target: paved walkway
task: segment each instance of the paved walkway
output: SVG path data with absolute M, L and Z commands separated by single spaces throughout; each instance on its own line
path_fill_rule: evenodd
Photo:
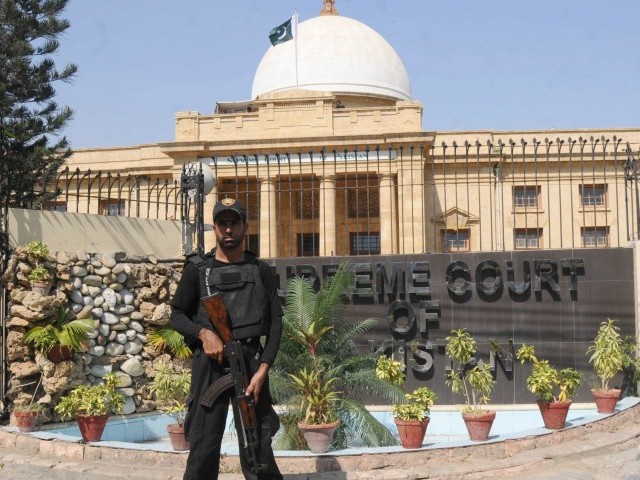
M 344 456 L 279 457 L 278 461 L 287 480 L 443 480 L 510 479 L 603 479 L 640 480 L 640 404 L 590 424 L 543 435 L 451 448 L 443 448 Z M 55 440 L 48 441 L 21 434 L 0 430 L 0 477 L 4 480 L 78 480 L 82 479 L 101 480 L 129 479 L 136 480 L 169 480 L 181 478 L 186 455 L 177 453 L 155 453 L 123 449 L 103 448 Z M 235 459 L 223 457 L 223 467 L 227 470 L 220 475 L 220 480 L 241 480 Z

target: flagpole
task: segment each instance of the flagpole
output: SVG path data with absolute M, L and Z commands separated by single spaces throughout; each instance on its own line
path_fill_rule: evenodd
M 296 89 L 299 85 L 298 76 L 298 54 L 297 50 L 298 40 L 298 13 L 297 9 L 294 9 L 294 27 L 293 31 L 295 44 L 294 45 L 295 65 L 295 69 Z

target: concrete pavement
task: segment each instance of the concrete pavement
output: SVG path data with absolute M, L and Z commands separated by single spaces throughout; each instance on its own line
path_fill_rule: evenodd
M 331 455 L 299 457 L 277 457 L 286 480 L 435 480 L 512 478 L 527 479 L 607 479 L 640 480 L 640 404 L 598 421 L 577 427 L 535 436 L 457 447 L 343 456 Z M 163 453 L 152 455 L 148 452 L 91 446 L 56 440 L 42 440 L 21 434 L 0 430 L 0 478 L 7 480 L 39 479 L 66 480 L 86 479 L 105 480 L 128 478 L 134 480 L 169 480 L 182 478 L 185 454 Z M 223 458 L 223 471 L 219 480 L 239 480 L 244 477 L 237 472 L 237 458 Z

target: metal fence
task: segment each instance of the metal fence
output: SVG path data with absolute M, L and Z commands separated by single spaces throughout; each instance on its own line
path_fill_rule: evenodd
M 54 178 L 47 179 L 45 183 L 33 185 L 34 190 L 44 188 L 47 192 L 56 193 L 56 199 L 47 202 L 31 201 L 30 208 L 45 210 L 54 210 L 81 213 L 95 213 L 105 215 L 166 219 L 179 219 L 181 206 L 179 181 L 168 177 L 161 178 L 142 175 L 123 175 L 116 173 L 88 170 L 83 172 L 77 167 L 74 171 L 65 166 Z M 32 198 L 39 198 L 39 195 L 31 194 Z
M 637 147 L 618 138 L 587 138 L 453 141 L 435 144 L 339 147 L 293 152 L 249 152 L 203 159 L 210 164 L 216 181 L 216 198 L 237 197 L 246 204 L 251 221 L 246 244 L 262 256 L 370 255 L 392 253 L 418 253 L 456 251 L 500 251 L 531 248 L 572 248 L 620 246 L 638 237 L 639 211 Z M 66 168 L 43 185 L 46 190 L 59 193 L 54 201 L 32 204 L 32 208 L 135 217 L 184 220 L 184 197 L 179 179 L 75 170 Z M 335 235 L 334 248 L 329 253 L 319 248 L 329 235 Z M 201 221 L 209 222 L 206 212 Z
M 522 249 L 605 247 L 620 246 L 638 237 L 638 203 L 636 147 L 620 138 L 572 138 L 447 142 L 434 145 L 396 145 L 384 147 L 325 149 L 302 152 L 247 153 L 213 158 L 211 164 L 218 182 L 218 197 L 233 196 L 248 204 L 250 217 L 256 220 L 247 240 L 255 251 L 266 244 L 259 239 L 269 233 L 264 224 L 275 230 L 276 256 L 322 256 L 321 246 L 328 215 L 336 215 L 328 221 L 336 230 L 336 251 L 324 254 L 347 255 L 457 251 L 501 251 Z M 331 212 L 324 211 L 327 197 L 335 198 Z M 386 221 L 393 224 L 386 236 L 386 252 L 384 233 Z M 260 220 L 266 215 L 276 215 L 265 222 Z M 271 201 L 277 208 L 269 208 L 265 200 Z

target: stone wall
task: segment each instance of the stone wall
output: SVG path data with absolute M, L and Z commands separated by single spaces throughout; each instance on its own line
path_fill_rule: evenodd
M 9 262 L 4 278 L 8 286 L 10 302 L 7 323 L 7 349 L 9 365 L 8 399 L 17 404 L 29 403 L 36 389 L 35 401 L 48 408 L 47 420 L 56 420 L 52 408 L 61 396 L 79 384 L 99 382 L 105 374 L 112 371 L 121 377 L 121 391 L 126 396 L 125 414 L 154 410 L 156 406 L 148 391 L 148 382 L 153 377 L 157 363 L 171 360 L 169 355 L 153 347 L 147 338 L 150 329 L 168 324 L 170 315 L 169 301 L 175 291 L 182 267 L 182 260 L 160 261 L 153 256 L 128 257 L 124 254 L 89 254 L 85 252 L 56 252 L 46 263 L 53 275 L 53 287 L 47 296 L 32 291 L 26 276 L 33 267 L 23 247 L 18 247 Z M 68 319 L 83 318 L 94 320 L 94 329 L 89 338 L 86 352 L 74 354 L 71 360 L 54 363 L 29 347 L 23 341 L 25 333 L 33 326 L 49 324 L 56 316 L 60 306 L 68 307 Z

